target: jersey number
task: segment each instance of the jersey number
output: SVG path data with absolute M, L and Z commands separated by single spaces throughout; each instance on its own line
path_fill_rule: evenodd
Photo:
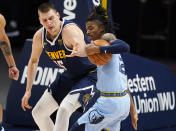
M 67 70 L 65 66 L 64 65 L 62 60 L 53 61 L 56 63 L 56 64 L 65 70 Z

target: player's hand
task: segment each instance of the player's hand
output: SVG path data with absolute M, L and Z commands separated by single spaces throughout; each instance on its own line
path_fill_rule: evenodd
M 137 131 L 137 127 L 138 115 L 136 111 L 132 112 L 130 112 L 131 116 L 132 125 L 135 131 L 136 129 Z
M 77 43 L 75 43 L 73 47 L 72 53 L 70 55 L 66 55 L 66 57 L 75 57 L 73 56 L 86 57 L 87 55 L 85 50 L 85 46 L 81 46 Z
M 31 91 L 26 91 L 22 99 L 21 106 L 24 111 L 26 111 L 26 108 L 31 109 L 32 108 L 28 103 L 29 99 L 31 95 Z
M 18 80 L 19 76 L 19 71 L 16 66 L 9 68 L 9 78 L 11 78 L 15 80 Z
M 91 41 L 91 43 L 86 45 L 86 51 L 87 55 L 93 55 L 97 53 L 100 53 L 99 47 L 95 45 L 93 41 Z
M 70 55 L 66 55 L 66 57 L 72 57 L 77 56 L 79 46 L 78 43 L 75 43 L 73 47 L 72 53 Z

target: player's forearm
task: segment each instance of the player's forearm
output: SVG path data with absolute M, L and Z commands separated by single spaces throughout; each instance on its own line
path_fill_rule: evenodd
M 1 42 L 0 43 L 0 47 L 4 56 L 9 67 L 15 66 L 15 62 L 13 57 L 10 45 L 7 43 L 9 42 L 3 41 Z
M 26 91 L 31 91 L 32 90 L 33 82 L 35 78 L 37 68 L 38 64 L 38 62 L 33 62 L 30 60 L 28 64 L 27 78 L 27 82 Z
M 128 89 L 127 92 L 129 94 L 130 98 L 130 114 L 135 114 L 136 113 L 136 109 L 131 95 Z
M 118 39 L 118 40 L 113 41 L 110 46 L 101 46 L 100 48 L 100 52 L 103 53 L 117 54 L 130 52 L 130 48 L 128 44 L 127 43 L 123 41 Z

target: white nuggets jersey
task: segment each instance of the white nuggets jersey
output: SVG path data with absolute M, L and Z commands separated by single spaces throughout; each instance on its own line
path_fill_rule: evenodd
M 97 66 L 97 74 L 98 80 L 96 85 L 97 89 L 103 92 L 121 92 L 127 89 L 127 76 L 125 71 L 125 67 L 122 59 L 120 54 L 113 54 L 110 62 L 105 65 L 101 66 Z

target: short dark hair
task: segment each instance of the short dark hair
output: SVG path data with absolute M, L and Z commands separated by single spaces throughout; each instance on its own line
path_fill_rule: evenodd
M 52 3 L 48 2 L 44 2 L 46 3 L 41 3 L 43 4 L 39 5 L 38 10 L 38 12 L 46 13 L 47 12 L 51 9 L 55 10 L 56 11 L 57 11 L 55 7 Z

